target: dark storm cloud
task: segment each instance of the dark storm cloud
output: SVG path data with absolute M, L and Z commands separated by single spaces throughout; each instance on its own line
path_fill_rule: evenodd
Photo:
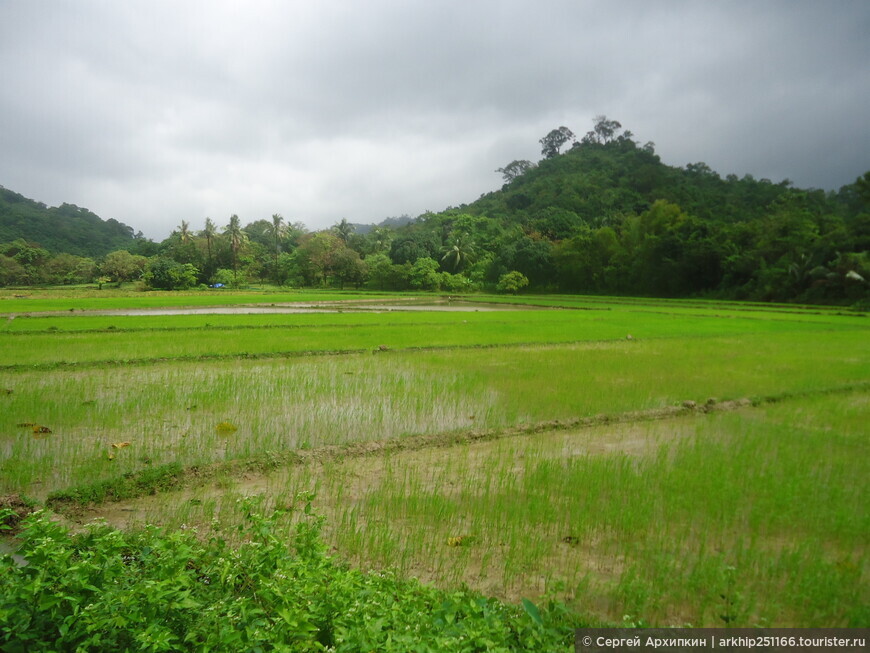
M 262 2 L 7 2 L 0 6 L 0 64 L 7 73 L 0 91 L 0 184 L 49 203 L 74 202 L 162 239 L 183 218 L 199 227 L 207 214 L 220 222 L 233 212 L 250 221 L 278 212 L 318 228 L 344 217 L 359 222 L 471 201 L 500 184 L 494 169 L 516 158 L 539 159 L 538 138 L 562 123 L 582 136 L 598 113 L 618 119 L 642 141 L 654 140 L 663 159 L 674 166 L 702 160 L 720 172 L 792 180 L 798 185 L 831 188 L 850 182 L 869 167 L 867 122 L 870 13 L 865 2 L 526 2 Z

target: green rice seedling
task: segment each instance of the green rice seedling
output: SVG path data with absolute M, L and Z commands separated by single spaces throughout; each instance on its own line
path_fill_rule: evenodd
M 366 354 L 339 357 L 200 364 L 163 363 L 140 368 L 133 382 L 124 368 L 44 372 L 8 372 L 0 375 L 0 385 L 14 386 L 15 392 L 3 397 L 6 419 L 0 426 L 3 475 L 8 490 L 31 489 L 26 480 L 41 484 L 45 491 L 176 460 L 192 465 L 260 456 L 264 453 L 413 435 L 516 426 L 555 419 L 574 420 L 597 415 L 672 408 L 689 399 L 702 406 L 711 396 L 723 400 L 824 391 L 867 382 L 866 343 L 858 333 L 846 332 L 822 343 L 804 334 L 784 333 L 773 339 L 762 336 L 718 339 L 697 339 L 495 349 L 396 353 L 385 357 Z M 15 425 L 25 422 L 51 425 L 52 435 L 40 440 Z M 116 442 L 132 443 L 108 462 L 106 449 Z M 231 437 L 216 432 L 216 426 L 225 421 L 239 428 Z
M 0 334 L 0 359 L 9 370 L 39 365 L 48 370 L 61 365 L 135 362 L 146 363 L 164 359 L 205 361 L 237 356 L 252 357 L 299 355 L 306 352 L 374 351 L 416 348 L 487 347 L 500 345 L 564 343 L 654 339 L 735 336 L 793 335 L 818 338 L 834 329 L 866 338 L 867 325 L 856 318 L 827 318 L 822 322 L 811 322 L 801 317 L 761 317 L 731 316 L 726 319 L 704 314 L 677 315 L 630 311 L 569 311 L 533 310 L 502 313 L 402 315 L 280 316 L 237 316 L 235 321 L 224 319 L 221 327 L 174 328 L 137 326 L 110 331 L 75 328 L 76 320 L 93 318 L 64 318 L 62 331 L 6 330 Z M 148 325 L 153 318 L 128 318 L 133 324 Z
M 224 290 L 216 291 L 152 291 L 148 292 L 108 289 L 85 288 L 78 290 L 53 290 L 31 289 L 24 298 L 18 298 L 15 291 L 0 290 L 0 313 L 19 313 L 46 311 L 78 311 L 170 307 L 245 305 L 254 304 L 274 304 L 294 302 L 331 302 L 343 300 L 367 300 L 379 298 L 388 299 L 397 297 L 395 293 L 336 291 L 325 292 L 301 290 L 277 292 L 237 291 Z
M 126 525 L 147 521 L 225 530 L 235 528 L 232 505 L 247 494 L 266 494 L 265 506 L 294 506 L 298 492 L 316 492 L 315 505 L 327 515 L 326 534 L 335 553 L 365 569 L 391 569 L 448 587 L 466 583 L 511 600 L 556 596 L 596 619 L 618 621 L 626 614 L 661 625 L 863 625 L 869 622 L 866 535 L 870 530 L 865 487 L 870 346 L 864 319 L 823 310 L 647 300 L 541 298 L 575 309 L 416 315 L 228 316 L 214 319 L 216 325 L 164 318 L 47 317 L 42 329 L 15 318 L 0 336 L 0 450 L 0 492 L 25 492 L 43 500 L 53 492 L 126 489 L 174 464 L 183 492 L 128 499 L 104 507 L 108 516 Z M 33 424 L 52 431 L 33 434 Z
M 314 446 L 395 437 L 408 433 L 437 433 L 467 427 L 469 413 L 484 414 L 497 398 L 484 387 L 468 392 L 459 373 L 430 373 L 400 359 L 376 360 L 369 355 L 349 359 L 297 360 L 288 364 L 266 363 L 225 364 L 206 367 L 169 365 L 149 367 L 132 384 L 124 370 L 66 373 L 17 375 L 27 386 L 7 403 L 9 417 L 21 415 L 56 425 L 51 438 L 35 440 L 29 430 L 19 429 L 12 420 L 3 425 L 3 473 L 0 483 L 30 487 L 44 492 L 175 460 L 183 460 L 187 466 L 260 456 L 269 451 L 290 451 L 307 442 Z M 117 442 L 131 443 L 108 461 L 106 453 Z M 350 365 L 360 374 L 343 374 Z M 93 404 L 82 405 L 85 397 Z
M 1 398 L 11 418 L 2 428 L 8 484 L 41 474 L 48 460 L 57 471 L 50 475 L 56 487 L 79 482 L 72 476 L 95 478 L 136 469 L 143 464 L 182 460 L 191 465 L 258 455 L 265 451 L 375 439 L 477 428 L 497 428 L 552 419 L 576 419 L 597 414 L 668 408 L 690 399 L 702 405 L 710 396 L 722 400 L 787 393 L 816 392 L 867 381 L 866 344 L 857 334 L 846 332 L 824 342 L 799 334 L 782 334 L 774 340 L 759 336 L 732 339 L 666 340 L 642 342 L 393 354 L 387 357 L 364 355 L 283 361 L 155 365 L 143 368 L 132 383 L 127 370 L 107 368 L 69 372 L 6 372 L 1 384 L 15 386 L 17 391 Z M 21 422 L 52 424 L 53 435 L 39 442 L 14 425 Z M 132 445 L 107 466 L 103 451 L 113 443 L 128 441 Z M 225 421 L 240 428 L 230 437 L 215 434 L 215 426 Z M 79 471 L 62 471 L 58 465 Z
M 866 473 L 866 393 L 850 393 L 679 419 L 541 433 L 448 448 L 394 453 L 387 459 L 348 459 L 334 464 L 290 469 L 270 476 L 266 490 L 278 496 L 302 483 L 317 486 L 317 503 L 336 524 L 327 534 L 339 555 L 365 569 L 390 569 L 450 588 L 464 583 L 507 598 L 557 596 L 593 618 L 617 621 L 625 614 L 643 614 L 647 623 L 710 625 L 857 625 L 866 619 L 868 563 L 866 541 L 870 517 L 862 486 Z M 803 420 L 805 412 L 816 416 L 814 423 Z M 164 520 L 173 509 L 163 502 Z M 246 492 L 242 483 L 233 492 Z

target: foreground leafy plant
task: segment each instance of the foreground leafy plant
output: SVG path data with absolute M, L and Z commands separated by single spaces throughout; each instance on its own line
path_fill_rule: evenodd
M 26 518 L 19 552 L 29 563 L 19 568 L 9 556 L 0 557 L 0 649 L 11 652 L 41 650 L 197 651 L 211 650 L 350 651 L 470 651 L 571 650 L 574 619 L 557 603 L 540 609 L 526 601 L 522 607 L 508 605 L 466 590 L 447 592 L 385 574 L 365 574 L 337 563 L 327 556 L 320 537 L 322 519 L 313 515 L 308 502 L 296 516 L 295 533 L 289 545 L 279 537 L 279 522 L 289 516 L 285 510 L 261 515 L 259 499 L 245 499 L 240 507 L 245 517 L 237 535 L 249 538 L 235 548 L 219 536 L 203 542 L 192 529 L 168 532 L 154 527 L 127 534 L 97 524 L 75 536 L 40 512 Z

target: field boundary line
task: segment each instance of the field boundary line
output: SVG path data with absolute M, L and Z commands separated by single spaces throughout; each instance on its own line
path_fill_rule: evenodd
M 203 331 L 215 331 L 289 329 L 356 328 L 374 328 L 416 326 L 452 326 L 447 322 L 430 322 L 410 322 L 393 324 L 386 322 L 378 322 L 363 324 L 350 324 L 334 323 L 312 324 L 264 325 L 214 325 L 167 327 L 93 328 L 85 329 L 52 329 L 52 328 L 16 331 L 3 330 L 0 334 L 13 337 L 36 335 L 64 335 L 134 333 L 149 332 Z M 524 320 L 515 322 L 501 321 L 495 321 L 487 324 L 528 324 L 533 320 Z
M 238 360 L 264 360 L 366 354 L 383 355 L 393 353 L 449 351 L 453 350 L 498 349 L 530 347 L 552 347 L 601 344 L 606 343 L 631 343 L 676 340 L 721 339 L 767 336 L 771 334 L 754 332 L 731 334 L 669 335 L 638 337 L 627 340 L 623 337 L 558 341 L 534 341 L 503 343 L 487 343 L 432 345 L 413 345 L 395 348 L 384 345 L 369 347 L 345 349 L 301 350 L 253 353 L 239 352 L 224 354 L 207 354 L 121 359 L 105 359 L 86 361 L 56 361 L 29 364 L 19 363 L 0 365 L 0 372 L 14 373 L 18 372 L 86 369 L 104 367 L 143 366 L 170 363 L 216 362 Z M 865 327 L 836 328 L 822 328 L 812 330 L 818 333 L 864 331 Z
M 712 300 L 708 304 L 703 300 L 699 301 L 676 298 L 636 298 L 600 297 L 585 295 L 577 295 L 568 297 L 594 304 L 613 304 L 622 307 L 632 306 L 651 307 L 672 302 L 678 307 L 683 308 L 708 310 L 723 309 L 744 312 L 762 312 L 817 315 L 852 316 L 866 317 L 869 313 L 865 310 L 853 309 L 848 305 L 801 304 L 765 303 L 748 303 L 731 300 L 720 301 Z M 538 307 L 563 308 L 586 310 L 612 310 L 586 307 L 544 304 L 537 304 L 532 301 L 520 303 L 524 305 Z M 488 299 L 480 299 L 473 303 L 503 304 L 513 302 Z M 547 300 L 545 296 L 537 295 L 537 301 L 572 301 L 572 299 L 563 299 L 556 298 Z M 471 301 L 463 298 L 453 298 L 456 302 Z
M 693 305 L 677 307 L 692 310 L 727 310 L 743 313 L 762 313 L 779 314 L 793 316 L 818 316 L 826 318 L 847 317 L 855 317 L 864 318 L 869 315 L 865 311 L 859 311 L 847 312 L 843 310 L 835 311 L 771 309 L 738 307 L 706 307 Z M 680 313 L 658 308 L 653 304 L 638 304 L 613 302 L 618 304 L 618 308 L 627 312 L 694 318 L 709 318 L 726 319 L 737 316 L 724 315 L 720 313 Z M 589 311 L 613 311 L 612 307 L 603 308 L 563 305 L 529 304 L 522 304 L 535 309 L 555 309 Z M 739 315 L 740 319 L 777 322 L 798 322 L 807 323 L 806 321 L 791 319 L 784 317 L 772 317 L 766 320 L 763 316 L 753 315 Z M 511 303 L 481 300 L 473 302 L 477 304 L 503 305 Z M 827 324 L 837 324 L 833 321 L 816 322 L 809 323 Z M 868 328 L 867 325 L 849 325 L 859 329 Z M 460 303 L 466 300 L 454 300 Z

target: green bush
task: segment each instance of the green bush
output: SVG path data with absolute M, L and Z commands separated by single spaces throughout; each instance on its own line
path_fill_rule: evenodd
M 205 541 L 189 530 L 169 532 L 153 527 L 129 534 L 96 524 L 76 536 L 40 512 L 26 518 L 19 552 L 29 563 L 18 567 L 10 556 L 0 556 L 0 649 L 12 653 L 41 650 L 184 651 L 371 651 L 571 651 L 575 623 L 559 603 L 540 610 L 528 601 L 516 607 L 464 590 L 445 592 L 387 574 L 358 572 L 327 557 L 319 533 L 322 521 L 306 505 L 298 519 L 289 546 L 280 532 L 285 513 L 260 514 L 258 500 L 247 499 L 240 505 L 247 518 L 238 535 L 249 539 L 235 549 L 217 536 Z
M 439 266 L 438 262 L 431 258 L 425 257 L 416 260 L 412 266 L 409 277 L 411 287 L 415 289 L 426 290 L 436 290 L 440 289 L 442 279 L 442 275 L 438 272 Z
M 192 288 L 197 285 L 198 271 L 196 267 L 189 263 L 179 263 L 171 259 L 163 257 L 149 259 L 142 279 L 150 288 L 168 290 L 184 290 Z
M 516 294 L 520 290 L 530 285 L 527 277 L 518 271 L 511 271 L 500 276 L 496 289 L 500 292 L 508 292 Z
M 240 273 L 237 273 L 232 270 L 223 268 L 217 270 L 211 279 L 211 284 L 222 284 L 228 287 L 238 288 L 245 280 L 244 275 Z
M 446 272 L 441 273 L 441 290 L 454 293 L 471 292 L 480 289 L 480 285 L 474 283 L 467 277 L 461 274 L 453 274 Z

